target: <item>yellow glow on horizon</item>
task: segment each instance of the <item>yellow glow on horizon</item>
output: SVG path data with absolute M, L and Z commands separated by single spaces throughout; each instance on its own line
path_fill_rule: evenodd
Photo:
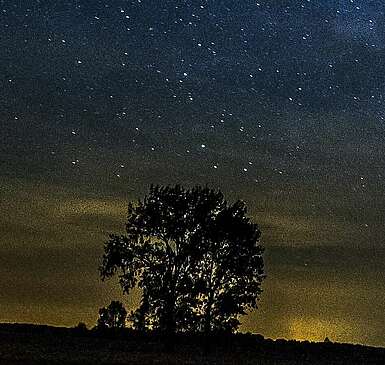
M 290 320 L 289 325 L 290 337 L 294 339 L 303 341 L 305 340 L 317 342 L 322 341 L 327 337 L 333 341 L 343 342 L 345 338 L 347 339 L 353 336 L 353 327 L 347 322 L 342 320 L 337 322 L 333 321 L 324 320 L 317 318 L 294 318 Z

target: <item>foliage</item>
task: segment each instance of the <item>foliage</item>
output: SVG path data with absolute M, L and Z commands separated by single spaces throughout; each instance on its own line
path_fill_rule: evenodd
M 124 292 L 128 293 L 136 286 L 142 289 L 142 298 L 140 306 L 131 316 L 135 329 L 159 329 L 171 332 L 182 331 L 233 331 L 239 324 L 238 317 L 249 309 L 254 308 L 261 292 L 260 286 L 264 277 L 263 270 L 262 247 L 259 243 L 260 233 L 258 228 L 246 215 L 246 205 L 240 200 L 231 205 L 226 202 L 222 193 L 208 188 L 196 187 L 189 190 L 177 185 L 173 187 L 151 186 L 148 194 L 143 201 L 139 200 L 136 205 L 129 204 L 126 228 L 127 234 L 120 236 L 112 234 L 104 246 L 104 254 L 100 272 L 103 280 L 117 274 Z
M 106 307 L 100 308 L 99 313 L 99 317 L 97 323 L 97 328 L 125 328 L 126 322 L 127 312 L 122 303 L 118 301 L 113 301 Z

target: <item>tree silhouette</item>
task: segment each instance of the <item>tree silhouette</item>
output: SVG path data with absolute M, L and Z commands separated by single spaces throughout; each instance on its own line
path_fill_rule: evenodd
M 85 323 L 83 322 L 79 322 L 74 328 L 77 332 L 82 333 L 87 332 L 87 327 Z
M 196 187 L 189 190 L 177 185 L 173 187 L 151 186 L 148 194 L 143 201 L 139 200 L 136 205 L 129 204 L 125 236 L 112 235 L 104 245 L 104 253 L 100 272 L 103 280 L 117 274 L 124 292 L 128 293 L 136 286 L 142 289 L 142 298 L 140 306 L 131 316 L 134 326 L 139 329 L 158 329 L 173 333 L 177 331 L 195 331 L 208 332 L 220 330 L 235 330 L 239 324 L 238 316 L 244 314 L 249 309 L 254 308 L 261 292 L 260 286 L 264 277 L 263 270 L 262 247 L 259 243 L 260 233 L 257 226 L 246 216 L 246 206 L 240 200 L 231 205 L 226 202 L 222 193 L 208 188 Z
M 239 324 L 238 316 L 246 313 L 246 309 L 256 308 L 256 302 L 261 292 L 260 284 L 264 277 L 262 256 L 263 248 L 258 244 L 260 233 L 256 225 L 251 223 L 250 219 L 246 217 L 246 206 L 241 200 L 221 210 L 207 228 L 207 240 L 201 250 L 203 255 L 195 268 L 200 281 L 199 309 L 201 310 L 201 330 L 207 333 L 213 330 L 235 330 Z
M 126 323 L 127 312 L 122 303 L 118 301 L 113 301 L 106 307 L 100 308 L 99 313 L 99 317 L 97 323 L 97 328 L 124 328 Z

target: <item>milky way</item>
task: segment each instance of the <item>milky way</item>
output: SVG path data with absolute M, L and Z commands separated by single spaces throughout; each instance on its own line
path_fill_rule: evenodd
M 123 298 L 116 282 L 100 283 L 97 270 L 104 241 L 108 232 L 123 232 L 127 201 L 144 196 L 150 183 L 204 185 L 222 189 L 229 200 L 240 198 L 246 201 L 250 214 L 262 230 L 267 276 L 259 309 L 243 319 L 242 330 L 263 333 L 266 337 L 345 341 L 384 346 L 384 282 L 385 105 L 383 95 L 385 84 L 385 6 L 382 1 L 248 1 L 125 1 L 121 0 L 15 1 L 0 0 L 0 205 L 2 212 L 0 219 L 0 321 L 36 322 L 71 326 L 82 320 L 94 326 L 98 309 L 114 298 L 122 298 L 128 307 L 134 305 L 136 298 Z

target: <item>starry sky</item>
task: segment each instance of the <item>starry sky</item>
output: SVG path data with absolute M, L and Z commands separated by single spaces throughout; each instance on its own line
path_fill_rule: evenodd
M 199 184 L 221 189 L 229 200 L 245 199 L 251 217 L 261 227 L 267 276 L 258 310 L 243 318 L 241 330 L 261 333 L 267 337 L 340 341 L 385 346 L 385 278 L 385 194 L 385 4 L 378 0 L 298 0 L 294 1 L 166 0 L 0 0 L 0 321 L 44 323 L 71 326 L 83 321 L 93 327 L 99 308 L 118 298 L 129 308 L 135 305 L 137 297 L 123 297 L 116 281 L 100 282 L 97 269 L 108 232 L 123 233 L 127 202 L 144 196 L 150 183 L 193 185 Z

